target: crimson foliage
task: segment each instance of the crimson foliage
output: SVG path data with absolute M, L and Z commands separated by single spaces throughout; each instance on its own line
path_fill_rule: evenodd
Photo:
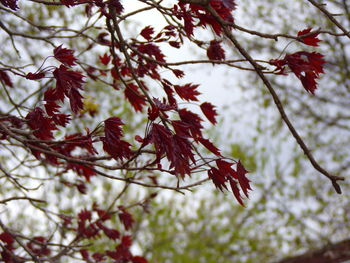
M 235 29 L 234 11 L 236 7 L 235 0 L 175 1 L 172 7 L 164 7 L 153 3 L 149 6 L 172 18 L 167 20 L 168 24 L 158 31 L 151 25 L 146 25 L 135 38 L 127 38 L 120 24 L 128 18 L 123 6 L 131 3 L 115 0 L 62 0 L 54 3 L 62 9 L 85 6 L 85 16 L 90 19 L 92 12 L 98 13 L 101 21 L 105 21 L 107 32 L 101 27 L 96 27 L 97 37 L 87 50 L 95 45 L 106 50 L 96 58 L 100 65 L 86 67 L 82 54 L 62 43 L 55 44 L 51 55 L 45 58 L 35 72 L 25 72 L 19 68 L 0 65 L 0 81 L 4 89 L 18 89 L 18 79 L 39 82 L 42 86 L 40 100 L 31 108 L 20 105 L 14 105 L 19 114 L 1 113 L 0 124 L 1 140 L 19 144 L 44 166 L 55 167 L 57 176 L 70 172 L 80 177 L 73 182 L 62 179 L 60 183 L 66 187 L 76 188 L 80 194 L 87 194 L 87 185 L 97 176 L 124 181 L 127 185 L 135 184 L 156 188 L 166 188 L 180 191 L 190 187 L 160 185 L 154 175 L 150 176 L 153 184 L 147 184 L 142 177 L 117 177 L 111 171 L 125 171 L 139 173 L 160 172 L 169 174 L 180 181 L 200 172 L 221 191 L 231 191 L 240 205 L 244 206 L 243 197 L 248 198 L 251 188 L 246 169 L 240 161 L 229 158 L 204 135 L 204 117 L 213 125 L 217 124 L 217 111 L 214 105 L 200 99 L 199 85 L 191 83 L 180 84 L 180 79 L 187 73 L 176 67 L 182 64 L 170 63 L 162 50 L 164 43 L 178 50 L 189 40 L 205 50 L 210 63 L 214 65 L 236 63 L 226 60 L 225 39 L 230 40 L 245 58 L 235 62 L 249 61 L 259 75 L 265 74 L 236 42 L 231 32 Z M 23 242 L 23 236 L 4 225 L 0 240 L 2 244 L 1 260 L 8 263 L 32 260 L 53 262 L 64 256 L 80 257 L 84 262 L 100 262 L 105 261 L 143 263 L 148 261 L 143 257 L 134 255 L 131 249 L 133 239 L 130 233 L 135 223 L 127 205 L 102 209 L 96 204 L 68 215 L 60 214 L 56 223 L 63 233 L 69 232 L 73 239 L 67 244 L 56 245 L 57 240 L 50 235 L 29 237 Z M 134 112 L 147 119 L 143 135 L 125 136 L 123 131 L 130 120 L 119 116 L 108 116 L 95 127 L 85 127 L 85 133 L 69 131 L 74 121 L 84 120 L 84 90 L 85 82 L 104 82 L 112 91 L 125 97 Z M 317 80 L 324 72 L 323 67 L 326 62 L 323 55 L 317 52 L 301 51 L 291 54 L 286 54 L 283 59 L 274 59 L 264 62 L 273 68 L 267 74 L 287 75 L 289 69 L 296 76 L 307 91 L 314 94 L 317 87 Z M 315 48 L 319 45 L 318 32 L 308 28 L 288 37 Z M 77 250 L 80 244 L 92 243 L 104 237 L 116 243 L 114 249 L 106 248 L 96 252 L 93 246 L 87 246 Z M 214 31 L 214 39 L 207 42 L 195 40 L 195 31 L 203 28 Z M 21 3 L 16 0 L 1 0 L 1 4 L 12 14 Z M 197 104 L 198 110 L 184 106 L 189 102 Z M 120 228 L 110 227 L 117 219 L 120 223 Z M 52 3 L 39 0 L 37 4 L 50 5 Z M 176 80 L 169 78 L 165 71 L 171 72 Z M 153 82 L 158 84 L 159 90 L 155 92 Z M 84 36 L 82 31 L 74 37 Z M 48 80 L 52 85 L 43 85 Z M 136 161 L 142 160 L 142 166 Z

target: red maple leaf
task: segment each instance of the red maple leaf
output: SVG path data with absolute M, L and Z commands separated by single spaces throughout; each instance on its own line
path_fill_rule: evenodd
M 0 0 L 0 1 L 4 6 L 9 8 L 13 10 L 17 10 L 18 8 L 17 4 L 17 0 Z
M 34 237 L 31 241 L 27 243 L 27 247 L 34 255 L 41 256 L 48 256 L 51 252 L 52 251 L 48 248 L 47 247 L 47 239 L 41 236 L 37 236 L 39 237 Z
M 215 10 L 221 18 L 222 18 L 228 22 L 232 23 L 234 20 L 231 12 L 236 6 L 233 0 L 210 0 L 209 3 Z
M 28 125 L 33 131 L 33 135 L 40 139 L 47 140 L 53 139 L 53 135 L 52 131 L 56 129 L 57 129 L 53 122 L 51 118 L 47 117 L 42 109 L 38 107 L 36 107 L 33 111 L 29 112 L 26 117 L 26 120 L 28 120 Z
M 101 221 L 98 221 L 97 224 L 98 227 L 103 231 L 106 236 L 112 240 L 114 240 L 119 239 L 120 235 L 119 231 L 118 230 L 109 228 L 103 225 Z
M 108 65 L 109 61 L 110 63 L 111 57 L 112 56 L 107 55 L 107 54 L 106 52 L 103 56 L 99 56 L 99 58 L 102 64 L 104 65 Z
M 231 178 L 229 178 L 229 182 L 231 187 L 232 192 L 234 195 L 236 199 L 242 207 L 243 205 L 244 207 L 244 205 L 240 191 L 240 190 L 237 185 L 237 182 L 235 181 Z
M 280 74 L 280 72 L 284 72 L 284 66 L 287 65 L 296 76 L 296 77 L 300 79 L 302 83 L 304 88 L 313 95 L 317 87 L 316 79 L 319 78 L 320 74 L 325 72 L 323 70 L 323 65 L 326 63 L 324 59 L 322 54 L 315 52 L 311 52 L 301 51 L 291 54 L 287 54 L 284 59 L 280 60 L 271 60 L 269 64 L 275 65 L 279 71 L 277 74 Z
M 172 105 L 176 105 L 177 103 L 177 102 L 173 94 L 174 94 L 174 92 L 172 88 L 171 87 L 171 83 L 169 81 L 165 80 L 163 80 L 162 83 L 163 87 L 168 99 L 169 104 Z
M 180 97 L 181 98 L 188 101 L 198 101 L 197 96 L 201 94 L 195 89 L 197 89 L 199 85 L 195 85 L 190 83 L 182 86 L 176 85 L 174 85 L 174 88 L 177 93 Z
M 117 15 L 121 14 L 123 12 L 124 8 L 122 4 L 121 5 L 120 0 L 110 0 L 109 3 L 111 5 L 115 8 L 115 11 Z
M 9 76 L 6 72 L 7 71 L 0 70 L 0 82 L 2 82 L 3 81 L 5 85 L 6 85 L 12 88 L 13 86 L 13 84 Z
M 33 80 L 37 80 L 41 79 L 45 77 L 45 73 L 44 72 L 32 73 L 31 72 L 29 73 L 25 76 L 26 79 Z
M 154 59 L 160 62 L 165 62 L 164 55 L 161 51 L 159 47 L 157 45 L 150 43 L 146 43 L 148 44 L 140 44 L 137 46 L 137 50 L 141 53 L 149 55 L 150 57 L 154 57 Z
M 215 109 L 215 106 L 208 102 L 205 102 L 201 104 L 200 107 L 203 113 L 211 123 L 215 125 L 217 123 L 216 119 L 217 113 Z
M 127 230 L 131 229 L 134 223 L 134 220 L 132 216 L 123 206 L 119 206 L 118 208 L 122 211 L 119 214 L 119 218 L 124 226 L 126 230 Z
M 112 117 L 104 121 L 105 125 L 105 137 L 101 137 L 101 139 L 103 143 L 103 149 L 108 153 L 115 159 L 121 159 L 131 157 L 132 153 L 130 149 L 130 144 L 120 139 L 122 135 L 122 130 L 120 126 L 124 124 L 123 123 L 118 117 Z
M 110 117 L 104 121 L 105 127 L 105 135 L 107 140 L 112 140 L 110 141 L 119 140 L 123 135 L 122 128 L 120 127 L 124 124 L 119 117 Z
M 90 179 L 91 177 L 96 175 L 96 173 L 93 169 L 93 166 L 89 165 L 83 165 L 75 163 L 67 163 L 67 170 L 73 170 L 77 175 L 82 176 L 86 179 L 87 182 L 90 182 Z
M 68 66 L 72 66 L 75 65 L 75 61 L 77 61 L 73 54 L 74 52 L 73 50 L 65 48 L 62 48 L 62 44 L 54 49 L 54 57 L 59 61 Z
M 248 190 L 252 190 L 250 186 L 250 181 L 246 176 L 246 175 L 248 172 L 244 167 L 240 161 L 238 161 L 237 166 L 237 178 L 241 188 L 243 191 L 246 197 L 248 197 Z
M 189 130 L 191 131 L 192 137 L 196 139 L 197 138 L 202 137 L 202 133 L 201 130 L 203 127 L 201 124 L 202 120 L 198 115 L 186 109 L 179 109 L 178 112 L 181 120 L 189 126 Z
M 89 220 L 90 221 L 92 217 L 92 214 L 90 210 L 88 210 L 84 209 L 80 211 L 78 215 L 79 221 L 83 221 L 83 222 L 87 220 Z
M 167 152 L 167 157 L 170 162 L 170 168 L 174 168 L 174 171 L 176 175 L 181 175 L 183 178 L 186 174 L 190 175 L 191 174 L 190 163 L 191 160 L 193 164 L 195 161 L 194 155 L 192 151 L 192 146 L 190 142 L 187 138 L 175 134 L 172 138 L 171 147 L 170 146 L 170 151 Z
M 61 153 L 67 156 L 71 156 L 73 151 L 78 148 L 83 149 L 84 149 L 90 154 L 96 154 L 97 152 L 93 146 L 93 143 L 91 135 L 87 129 L 87 135 L 83 135 L 80 133 L 71 134 L 64 137 L 66 142 L 63 147 L 59 150 L 60 152 Z
M 176 69 L 172 69 L 173 74 L 178 78 L 181 78 L 185 76 L 185 73 L 181 70 Z
M 227 180 L 225 176 L 221 174 L 219 170 L 217 168 L 213 167 L 209 170 L 208 169 L 208 174 L 209 178 L 213 181 L 214 185 L 221 191 L 223 192 L 224 189 L 228 190 L 227 189 L 226 182 Z
M 128 88 L 126 88 L 124 92 L 125 96 L 127 99 L 131 104 L 135 110 L 136 111 L 142 111 L 143 107 L 144 106 L 146 105 L 145 98 L 138 90 L 138 86 L 132 83 L 130 83 L 129 85 L 128 83 Z
M 13 244 L 15 240 L 14 240 L 13 236 L 9 233 L 8 232 L 4 232 L 0 234 L 0 240 L 8 245 L 9 245 Z
M 60 0 L 61 3 L 68 7 L 69 7 L 73 6 L 77 4 L 76 1 L 77 0 Z
M 148 263 L 148 261 L 143 257 L 138 256 L 134 256 L 131 260 L 132 260 L 132 263 Z
M 192 146 L 188 139 L 185 137 L 177 135 L 178 134 L 173 135 L 170 130 L 166 128 L 162 125 L 153 123 L 152 127 L 147 138 L 147 142 L 154 144 L 156 152 L 157 159 L 158 163 L 164 154 L 165 154 L 170 163 L 170 169 L 174 167 L 174 174 L 183 176 L 191 173 L 190 165 L 190 161 L 195 162 L 194 156 L 192 150 Z
M 190 138 L 191 136 L 190 131 L 189 127 L 190 129 L 191 126 L 182 121 L 176 120 L 171 122 L 176 134 L 178 134 L 178 135 L 186 138 Z
M 70 122 L 71 118 L 69 115 L 63 114 L 54 114 L 53 116 L 52 114 L 52 119 L 55 124 L 58 125 L 63 126 L 61 127 L 66 127 L 66 125 Z
M 79 89 L 83 90 L 82 85 L 84 76 L 80 72 L 69 70 L 66 66 L 62 65 L 60 67 L 55 69 L 53 73 L 54 77 L 56 80 L 56 87 L 49 98 L 51 100 L 59 100 L 63 101 L 65 96 L 69 97 L 71 109 L 74 113 L 78 113 L 83 107 L 83 98 L 79 91 Z
M 299 37 L 299 41 L 307 45 L 312 46 L 318 46 L 318 42 L 322 41 L 321 40 L 317 38 L 319 32 L 315 32 L 310 34 L 312 28 L 308 28 L 298 32 L 297 36 Z M 303 36 L 303 35 L 308 35 L 304 37 Z
M 181 47 L 181 43 L 176 41 L 169 41 L 168 44 L 173 47 L 176 48 L 180 48 Z
M 225 52 L 223 48 L 221 46 L 221 42 L 214 40 L 212 40 L 207 50 L 207 55 L 210 60 L 225 60 Z
M 150 26 L 146 26 L 145 29 L 144 27 L 140 33 L 140 35 L 144 37 L 146 40 L 150 41 L 152 38 L 152 34 L 154 33 L 154 29 Z
M 60 106 L 57 104 L 55 99 L 52 100 L 52 98 L 55 98 L 55 90 L 53 89 L 48 89 L 44 94 L 44 101 L 46 102 L 44 106 L 47 114 L 50 116 L 52 116 L 59 112 L 59 110 Z
M 198 141 L 211 152 L 216 155 L 219 156 L 221 156 L 220 151 L 216 146 L 215 148 L 215 145 L 207 139 L 202 138 L 198 138 Z

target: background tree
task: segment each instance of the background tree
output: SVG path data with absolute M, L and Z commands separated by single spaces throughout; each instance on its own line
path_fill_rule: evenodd
M 337 181 L 344 179 L 325 170 L 315 159 L 284 111 L 284 105 L 289 105 L 274 88 L 279 83 L 268 76 L 284 74 L 291 71 L 309 93 L 316 93 L 318 79 L 323 73 L 326 61 L 320 51 L 306 51 L 306 45 L 313 46 L 319 42 L 318 35 L 330 35 L 334 40 L 348 35 L 341 22 L 331 21 L 341 33 L 300 28 L 289 34 L 276 34 L 277 28 L 270 34 L 243 28 L 237 25 L 232 12 L 237 7 L 233 0 L 213 1 L 137 1 L 143 4 L 139 9 L 125 11 L 121 1 L 73 1 L 49 2 L 36 0 L 23 3 L 13 1 L 1 1 L 3 46 L 0 76 L 2 87 L 2 109 L 0 126 L 2 137 L 3 204 L 8 204 L 1 222 L 2 259 L 6 262 L 31 261 L 38 262 L 81 259 L 87 262 L 109 260 L 132 262 L 146 262 L 145 258 L 134 254 L 147 251 L 143 242 L 132 248 L 132 238 L 142 240 L 147 234 L 136 235 L 139 230 L 129 210 L 140 210 L 139 223 L 156 193 L 143 191 L 136 195 L 136 185 L 153 189 L 167 189 L 183 192 L 209 180 L 221 191 L 231 188 L 236 200 L 243 205 L 242 195 L 248 196 L 250 188 L 245 169 L 240 161 L 226 157 L 203 135 L 204 115 L 211 124 L 217 124 L 216 112 L 212 103 L 200 101 L 197 85 L 181 79 L 186 74 L 178 67 L 189 64 L 219 64 L 257 73 L 275 102 L 283 120 L 314 167 L 329 179 L 336 191 L 341 192 Z M 245 32 L 259 37 L 255 42 L 264 47 L 264 40 L 293 39 L 302 44 L 303 50 L 264 58 L 251 58 L 260 50 L 242 46 L 243 40 L 236 38 L 237 32 Z M 204 60 L 170 61 L 163 52 L 167 47 L 200 49 L 208 58 Z M 159 29 L 149 25 L 131 31 L 129 22 L 133 17 L 148 11 L 162 14 L 164 23 Z M 322 5 L 309 1 L 314 6 L 335 20 Z M 198 104 L 194 109 L 178 102 L 182 100 Z M 283 179 L 274 183 L 280 192 L 284 191 Z M 199 33 L 212 30 L 213 35 Z M 29 201 L 31 208 L 25 209 Z

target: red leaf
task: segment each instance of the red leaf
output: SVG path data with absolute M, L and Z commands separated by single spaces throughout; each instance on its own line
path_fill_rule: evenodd
M 134 256 L 132 259 L 132 263 L 148 263 L 148 262 L 145 258 L 138 256 Z
M 215 125 L 217 123 L 216 119 L 217 113 L 215 109 L 215 106 L 208 102 L 205 102 L 201 104 L 200 107 L 203 113 L 211 123 Z
M 77 89 L 71 89 L 66 92 L 66 96 L 68 97 L 70 101 L 70 105 L 73 112 L 73 113 L 77 113 L 81 110 L 82 110 L 84 106 L 83 101 L 83 97 Z
M 144 37 L 146 40 L 150 41 L 152 38 L 152 34 L 154 33 L 154 29 L 150 26 L 146 26 L 145 29 L 144 27 L 140 33 L 140 35 Z
M 27 114 L 26 119 L 27 121 L 28 119 L 28 125 L 33 131 L 33 135 L 40 139 L 47 140 L 53 139 L 53 135 L 52 131 L 56 129 L 56 127 L 53 122 L 51 118 L 45 116 L 44 111 L 40 108 L 36 107 L 34 110 Z
M 119 117 L 110 117 L 104 121 L 105 127 L 105 135 L 107 140 L 110 141 L 119 140 L 123 135 L 122 128 L 120 127 L 124 124 Z
M 101 253 L 96 252 L 94 253 L 93 253 L 92 257 L 96 262 L 100 262 L 104 260 L 105 256 L 105 255 Z
M 172 139 L 172 142 L 171 151 L 167 152 L 167 158 L 169 159 L 170 163 L 170 168 L 174 168 L 174 171 L 176 175 L 181 175 L 183 178 L 186 174 L 190 175 L 191 174 L 190 163 L 191 160 L 193 164 L 195 161 L 194 155 L 192 151 L 192 146 L 189 140 L 186 138 L 175 134 Z
M 177 135 L 173 135 L 168 129 L 161 125 L 153 123 L 152 128 L 149 134 L 147 139 L 149 142 L 154 144 L 156 152 L 157 160 L 159 161 L 165 153 L 170 163 L 170 168 L 174 168 L 174 173 L 178 175 L 184 176 L 186 174 L 190 175 L 191 171 L 190 166 L 190 161 L 195 162 L 194 156 L 192 152 L 192 146 L 188 139 L 184 137 Z
M 76 187 L 81 194 L 87 194 L 87 189 L 85 183 L 81 182 L 78 183 L 74 185 L 76 186 Z
M 60 152 L 68 156 L 77 148 L 85 149 L 88 153 L 92 154 L 96 154 L 98 152 L 94 149 L 91 135 L 87 130 L 87 135 L 83 137 L 81 133 L 72 134 L 64 137 L 67 143 L 66 143 L 63 148 Z
M 174 129 L 177 135 L 187 138 L 191 137 L 190 130 L 190 125 L 189 125 L 182 121 L 176 120 L 171 122 Z
M 170 105 L 176 105 L 177 103 L 175 98 L 173 94 L 174 94 L 174 92 L 171 88 L 171 86 L 170 88 L 171 83 L 167 81 L 164 81 L 162 82 L 164 90 L 167 95 L 168 101 Z
M 121 213 L 119 213 L 119 218 L 123 224 L 126 230 L 127 230 L 131 229 L 134 223 L 134 220 L 131 214 L 127 212 L 127 211 L 124 207 L 120 206 L 119 208 L 121 211 Z
M 120 15 L 123 11 L 124 10 L 123 6 L 120 2 L 120 0 L 110 0 L 109 3 L 110 4 L 114 7 L 115 7 L 115 11 L 117 15 Z
M 131 145 L 127 142 L 122 140 L 116 141 L 112 143 L 108 143 L 104 138 L 102 138 L 103 146 L 104 151 L 110 154 L 113 158 L 117 160 L 118 159 L 122 160 L 124 158 L 128 158 L 133 155 L 130 149 Z
M 14 239 L 11 234 L 7 232 L 4 232 L 0 234 L 0 240 L 8 245 L 9 245 L 13 244 L 15 240 Z
M 202 119 L 196 114 L 185 109 L 179 109 L 178 112 L 181 120 L 188 125 L 191 132 L 193 138 L 198 139 L 196 138 L 202 137 L 202 133 L 201 130 L 203 127 L 201 124 Z
M 69 7 L 73 6 L 77 4 L 76 1 L 77 0 L 60 0 L 62 4 L 63 4 L 68 7 Z
M 225 52 L 221 46 L 221 42 L 214 40 L 212 40 L 207 50 L 207 55 L 210 60 L 225 60 Z
M 65 48 L 62 48 L 62 44 L 54 49 L 54 57 L 59 61 L 68 66 L 72 66 L 75 65 L 75 61 L 77 61 L 73 54 L 74 52 L 73 50 Z
M 242 162 L 238 161 L 237 166 L 237 174 L 239 183 L 246 197 L 248 197 L 248 190 L 251 190 L 250 184 L 250 180 L 245 176 L 248 172 L 241 163 Z
M 137 50 L 142 53 L 146 54 L 152 57 L 154 57 L 154 59 L 160 62 L 165 62 L 164 55 L 161 51 L 159 47 L 158 46 L 151 43 L 147 43 L 149 44 L 141 44 L 137 46 Z
M 105 137 L 101 137 L 101 139 L 103 143 L 103 149 L 108 153 L 115 159 L 121 159 L 131 157 L 132 153 L 130 149 L 130 144 L 120 139 L 120 138 L 123 134 L 122 135 L 122 130 L 120 126 L 124 124 L 123 123 L 118 117 L 111 117 L 105 121 Z
M 221 156 L 220 151 L 217 147 L 213 146 L 215 145 L 207 139 L 202 138 L 198 138 L 198 141 L 205 147 L 214 154 L 218 156 Z
M 99 228 L 103 231 L 106 236 L 112 240 L 114 240 L 119 239 L 120 235 L 119 231 L 118 230 L 109 228 L 105 226 L 99 221 L 97 224 Z
M 127 99 L 131 104 L 134 107 L 135 111 L 139 111 L 142 112 L 143 106 L 147 105 L 146 104 L 145 99 L 143 95 L 139 93 L 138 88 L 139 87 L 132 83 L 130 83 L 129 85 L 128 83 L 128 88 L 126 88 L 124 92 L 125 96 Z
M 296 77 L 300 79 L 302 83 L 304 88 L 313 95 L 317 87 L 317 83 L 316 80 L 322 72 L 324 73 L 323 69 L 323 65 L 326 63 L 324 59 L 322 54 L 314 52 L 310 53 L 311 52 L 302 51 L 291 54 L 287 54 L 284 59 L 280 60 L 271 60 L 269 64 L 275 65 L 280 72 L 284 72 L 284 66 L 287 65 L 296 76 Z
M 213 181 L 214 185 L 221 191 L 222 191 L 222 193 L 225 188 L 227 191 L 226 181 L 227 181 L 226 177 L 222 175 L 218 169 L 214 167 L 212 167 L 209 171 L 208 169 L 208 174 L 209 178 Z
M 106 53 L 102 56 L 99 56 L 99 58 L 102 64 L 104 65 L 108 65 L 108 64 L 110 61 L 111 57 Z
M 6 71 L 0 70 L 0 79 L 1 83 L 3 81 L 5 85 L 9 86 L 9 87 L 13 88 L 13 85 L 11 80 Z
M 180 48 L 181 44 L 180 42 L 174 41 L 169 41 L 168 44 L 173 47 L 176 48 Z
M 299 31 L 297 35 L 300 39 L 298 41 L 302 42 L 307 45 L 312 46 L 318 46 L 318 42 L 320 42 L 320 38 L 319 40 L 317 37 L 319 33 L 320 32 L 310 33 L 312 29 L 313 28 L 308 28 L 301 31 Z M 303 36 L 303 35 L 308 35 L 304 37 Z
M 230 177 L 229 181 L 231 188 L 232 192 L 234 195 L 236 199 L 242 207 L 243 205 L 244 207 L 244 204 L 242 200 L 242 195 L 241 197 L 240 191 L 237 185 L 237 182 L 236 182 L 232 179 Z
M 181 70 L 173 69 L 172 71 L 174 75 L 178 78 L 181 78 L 185 76 L 185 73 L 182 71 Z
M 237 175 L 236 171 L 232 168 L 233 163 L 227 162 L 221 159 L 219 159 L 215 161 L 221 173 L 227 178 L 232 178 L 237 179 Z
M 25 77 L 27 78 L 25 79 L 33 80 L 37 80 L 41 79 L 45 77 L 45 73 L 44 72 L 40 72 L 38 73 L 28 73 Z
M 182 86 L 176 85 L 174 85 L 175 90 L 180 97 L 181 98 L 188 101 L 198 101 L 197 96 L 201 94 L 195 89 L 197 89 L 199 85 L 194 85 L 190 83 Z
M 128 235 L 124 235 L 122 238 L 121 245 L 123 248 L 128 249 L 130 248 L 132 244 L 132 240 L 131 236 Z
M 79 220 L 84 222 L 84 221 L 88 220 L 90 221 L 92 217 L 91 211 L 84 209 L 78 214 L 78 216 Z
M 93 169 L 93 166 L 89 165 L 83 165 L 75 163 L 68 163 L 67 165 L 67 169 L 71 169 L 75 172 L 80 176 L 84 176 L 87 182 L 90 182 L 90 179 L 91 177 L 96 175 L 96 173 Z
M 46 239 L 43 237 L 39 236 L 34 238 L 27 244 L 28 249 L 35 255 L 40 256 L 48 256 L 51 252 L 52 251 L 48 248 L 47 247 L 46 243 L 47 243 Z
M 56 101 L 55 96 L 55 90 L 53 89 L 48 89 L 44 94 L 44 100 L 46 103 L 44 106 L 47 114 L 50 116 L 52 116 L 59 112 L 59 110 L 60 106 L 54 101 Z
M 57 83 L 55 88 L 51 95 L 50 100 L 59 100 L 63 101 L 65 96 L 69 97 L 71 109 L 74 113 L 78 113 L 83 107 L 82 97 L 79 91 L 79 89 L 83 90 L 82 85 L 84 76 L 80 72 L 69 70 L 66 66 L 62 65 L 60 67 L 55 69 L 53 73 Z
M 172 135 L 170 131 L 163 126 L 155 123 L 153 123 L 152 128 L 150 131 L 147 139 L 149 139 L 149 143 L 153 143 L 155 147 L 157 158 L 160 159 L 164 153 L 166 153 L 171 146 L 171 139 Z
M 52 117 L 53 122 L 57 125 L 59 125 L 63 127 L 67 127 L 65 126 L 70 122 L 71 118 L 69 115 L 63 114 L 54 114 Z
M 209 3 L 215 10 L 221 18 L 227 21 L 228 22 L 233 22 L 233 19 L 231 11 L 236 7 L 235 2 L 232 0 L 210 0 Z
M 17 10 L 18 8 L 17 4 L 17 0 L 0 0 L 0 1 L 4 6 L 9 8 L 13 10 Z
M 89 253 L 86 249 L 81 249 L 80 252 L 82 256 L 82 257 L 85 261 L 90 262 Z

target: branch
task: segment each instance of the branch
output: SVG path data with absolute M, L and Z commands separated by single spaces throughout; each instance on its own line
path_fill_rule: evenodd
M 232 43 L 238 50 L 243 57 L 248 60 L 254 68 L 256 72 L 265 85 L 269 91 L 280 114 L 283 120 L 289 129 L 298 144 L 302 149 L 304 153 L 307 157 L 315 169 L 330 179 L 335 190 L 339 194 L 341 194 L 341 190 L 339 185 L 336 181 L 342 180 L 342 182 L 346 178 L 337 176 L 331 174 L 326 170 L 320 166 L 313 156 L 311 152 L 289 119 L 284 109 L 283 105 L 276 92 L 269 81 L 266 77 L 261 69 L 261 67 L 250 55 L 240 44 L 236 38 L 233 35 L 230 29 L 225 22 L 216 12 L 210 5 L 207 5 L 206 8 L 213 16 L 216 20 L 221 25 L 223 29 L 225 34 Z
M 287 258 L 275 263 L 305 263 L 303 262 L 312 263 L 339 263 L 347 261 L 345 260 L 350 260 L 350 238 L 336 243 L 327 245 L 319 249 L 307 252 L 301 255 Z
M 318 9 L 334 24 L 349 38 L 350 38 L 350 31 L 346 30 L 334 17 L 336 15 L 334 15 L 329 12 L 324 8 L 324 4 L 317 3 L 316 1 L 312 0 L 306 0 Z

